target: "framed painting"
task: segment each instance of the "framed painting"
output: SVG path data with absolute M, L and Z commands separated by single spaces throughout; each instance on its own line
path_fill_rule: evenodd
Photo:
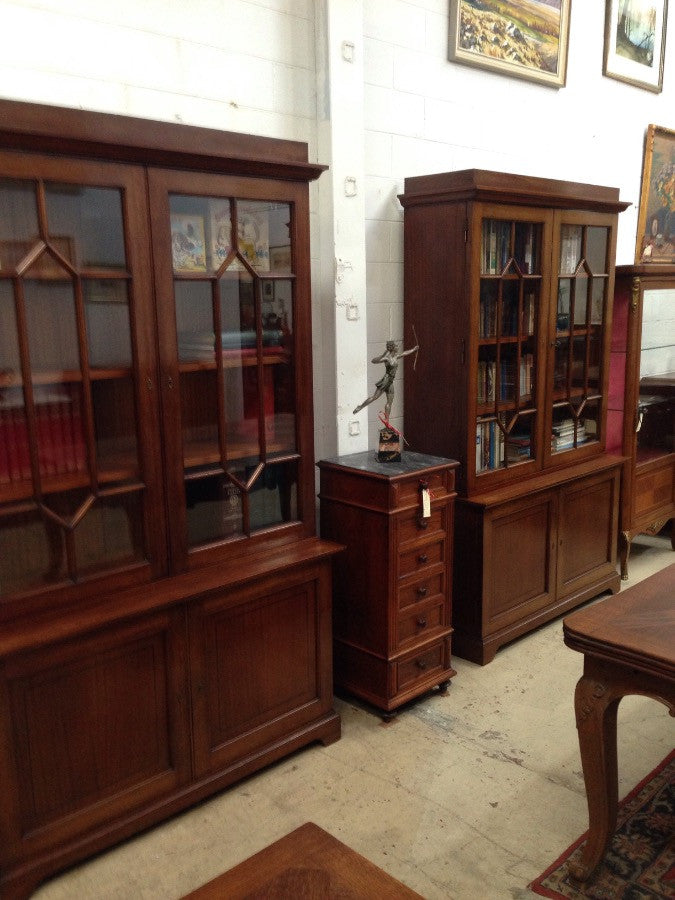
M 603 75 L 655 92 L 662 91 L 668 0 L 607 0 Z
M 638 221 L 638 230 L 636 248 L 636 263 L 648 263 L 675 264 L 675 131 L 649 124 L 646 136 Z
M 450 60 L 537 82 L 557 88 L 564 86 L 566 78 L 571 0 L 472 0 L 450 0 L 449 53 Z

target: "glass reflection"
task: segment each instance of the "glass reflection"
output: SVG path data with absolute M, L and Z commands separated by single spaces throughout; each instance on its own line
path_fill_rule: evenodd
M 607 266 L 608 231 L 607 227 L 588 226 L 586 234 L 586 259 L 590 269 L 593 274 L 602 274 L 607 272 Z
M 0 269 L 9 270 L 14 269 L 38 239 L 39 233 L 38 226 L 37 203 L 34 182 L 9 178 L 0 178 Z
M 58 371 L 79 369 L 80 363 L 73 288 L 70 282 L 49 282 L 26 280 L 24 288 L 28 336 L 33 370 Z
M 36 510 L 4 516 L 0 530 L 0 595 L 9 595 L 16 592 L 63 580 L 67 576 L 64 531 L 54 523 L 48 520 L 43 520 Z
M 126 264 L 121 194 L 118 188 L 84 186 L 73 184 L 50 183 L 45 186 L 45 199 L 50 240 L 62 243 L 64 256 L 73 261 L 77 260 L 82 267 L 124 269 Z
M 132 362 L 131 340 L 126 282 L 84 279 L 83 285 L 89 356 L 89 363 L 93 368 L 116 367 L 130 367 Z
M 190 547 L 238 536 L 243 533 L 243 511 L 241 490 L 223 474 L 185 481 L 187 516 L 188 543 Z

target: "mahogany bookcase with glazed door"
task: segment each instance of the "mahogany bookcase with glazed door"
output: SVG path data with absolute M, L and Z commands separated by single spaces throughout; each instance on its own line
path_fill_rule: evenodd
M 613 188 L 478 170 L 463 171 L 407 178 L 400 199 L 404 209 L 404 312 L 406 337 L 417 333 L 421 350 L 415 372 L 405 379 L 405 432 L 412 449 L 458 459 L 453 602 L 453 644 L 456 654 L 485 665 L 500 646 L 605 590 L 619 590 L 616 557 L 621 456 L 606 454 L 605 445 L 610 330 L 617 215 L 626 206 Z
M 620 540 L 621 575 L 627 579 L 631 541 L 638 533 L 657 534 L 675 514 L 675 266 L 662 264 L 617 266 L 615 288 L 608 429 L 608 446 L 627 456 L 622 477 Z M 671 524 L 671 544 L 675 549 L 675 527 Z
M 171 124 L 4 101 L 0 103 L 0 841 L 0 896 L 25 897 L 41 879 L 144 828 L 312 741 L 332 742 L 340 735 L 340 720 L 332 708 L 331 563 L 338 546 L 315 535 L 309 268 L 309 185 L 325 168 L 308 162 L 306 145 Z

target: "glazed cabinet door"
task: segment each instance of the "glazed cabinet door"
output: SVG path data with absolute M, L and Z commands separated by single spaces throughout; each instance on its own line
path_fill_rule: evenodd
M 91 580 L 105 575 L 106 589 L 155 576 L 166 569 L 166 552 L 163 530 L 152 525 L 163 517 L 160 473 L 154 330 L 144 178 L 142 168 L 5 153 L 0 164 L 0 599 L 39 591 L 74 596 L 91 590 Z
M 471 327 L 474 337 L 470 356 L 469 397 L 470 422 L 467 483 L 470 492 L 526 475 L 541 467 L 541 405 L 545 368 L 544 342 L 547 321 L 548 283 L 547 273 L 551 242 L 551 214 L 546 210 L 480 205 L 473 210 L 472 228 L 473 242 L 470 291 L 473 298 Z
M 224 784 L 258 767 L 261 754 L 268 754 L 268 760 L 275 759 L 275 744 L 302 736 L 303 730 L 332 710 L 332 688 L 330 603 L 330 566 L 324 564 L 270 578 L 204 601 L 190 609 L 190 647 L 194 727 L 195 772 L 198 776 L 217 770 L 226 772 Z
M 560 506 L 558 539 L 557 588 L 559 599 L 582 592 L 585 588 L 616 576 L 617 546 L 619 519 L 619 472 L 616 467 L 601 474 L 578 480 L 560 488 Z
M 169 493 L 173 505 L 169 519 L 173 566 L 176 571 L 218 559 L 233 544 L 253 546 L 259 538 L 283 540 L 311 533 L 313 518 L 312 436 L 305 404 L 311 395 L 311 369 L 308 355 L 309 319 L 306 185 L 155 171 L 150 179 L 157 284 Z
M 0 859 L 8 866 L 25 856 L 34 858 L 53 850 L 86 843 L 95 851 L 97 838 L 114 831 L 116 822 L 185 784 L 190 776 L 189 725 L 187 706 L 184 616 L 180 610 L 151 616 L 5 659 L 0 668 L 0 830 Z
M 611 300 L 613 293 L 612 263 L 615 251 L 615 217 L 601 214 L 567 212 L 556 214 L 552 295 L 555 299 L 556 307 L 550 318 L 548 339 L 550 351 L 548 370 L 545 458 L 547 465 L 559 465 L 597 454 L 605 447 L 604 425 L 606 418 L 611 332 Z

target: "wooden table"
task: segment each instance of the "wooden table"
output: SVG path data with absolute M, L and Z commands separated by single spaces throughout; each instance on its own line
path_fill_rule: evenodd
M 564 640 L 569 647 L 584 654 L 584 672 L 576 687 L 575 711 L 589 813 L 589 834 L 580 863 L 571 872 L 579 880 L 587 880 L 602 859 L 616 826 L 618 797 L 617 746 L 617 708 L 622 697 L 631 694 L 643 694 L 663 702 L 675 716 L 675 563 L 615 596 L 587 607 L 567 617 L 563 622 Z
M 228 871 L 186 896 L 185 900 L 271 900 L 288 900 L 295 897 L 304 900 L 405 900 L 423 900 L 422 897 L 314 824 L 307 823 Z

